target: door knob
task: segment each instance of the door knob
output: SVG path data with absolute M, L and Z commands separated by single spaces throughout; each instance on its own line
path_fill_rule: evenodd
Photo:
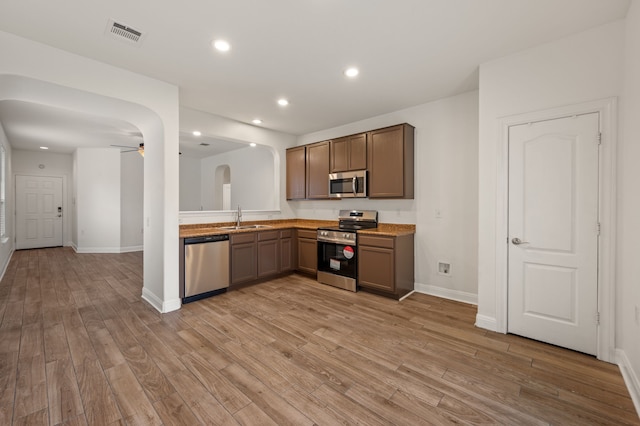
M 511 242 L 515 245 L 526 244 L 529 242 L 523 241 L 519 238 L 515 237 L 517 238 L 513 238 Z

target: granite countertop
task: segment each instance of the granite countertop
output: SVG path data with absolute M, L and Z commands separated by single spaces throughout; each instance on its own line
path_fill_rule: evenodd
M 189 238 L 210 235 L 238 233 L 267 231 L 277 229 L 299 229 L 316 230 L 321 227 L 334 227 L 338 226 L 338 221 L 296 219 L 282 219 L 280 220 L 250 221 L 242 222 L 243 225 L 252 225 L 256 224 L 269 226 L 269 228 L 255 228 L 232 230 L 227 230 L 219 229 L 220 227 L 236 225 L 235 222 L 226 222 L 203 224 L 194 224 L 180 225 L 179 238 Z M 377 229 L 359 230 L 358 233 L 370 235 L 393 236 L 407 235 L 415 233 L 415 225 L 407 224 L 393 224 L 379 223 Z

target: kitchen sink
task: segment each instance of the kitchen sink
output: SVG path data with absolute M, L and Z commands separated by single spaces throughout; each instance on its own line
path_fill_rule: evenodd
M 232 230 L 251 229 L 259 229 L 272 228 L 274 227 L 270 225 L 266 225 L 256 224 L 254 225 L 250 225 L 230 226 L 219 227 L 216 229 L 227 230 Z

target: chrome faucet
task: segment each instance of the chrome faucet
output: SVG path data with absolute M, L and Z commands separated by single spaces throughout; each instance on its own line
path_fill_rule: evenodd
M 241 225 L 241 223 L 242 213 L 241 208 L 239 204 L 237 207 L 237 224 L 236 226 L 240 227 Z

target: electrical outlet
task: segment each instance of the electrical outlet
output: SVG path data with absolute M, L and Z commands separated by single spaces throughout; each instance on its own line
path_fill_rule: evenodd
M 439 275 L 450 276 L 451 274 L 451 266 L 450 262 L 440 261 L 438 261 L 438 268 L 437 270 Z

